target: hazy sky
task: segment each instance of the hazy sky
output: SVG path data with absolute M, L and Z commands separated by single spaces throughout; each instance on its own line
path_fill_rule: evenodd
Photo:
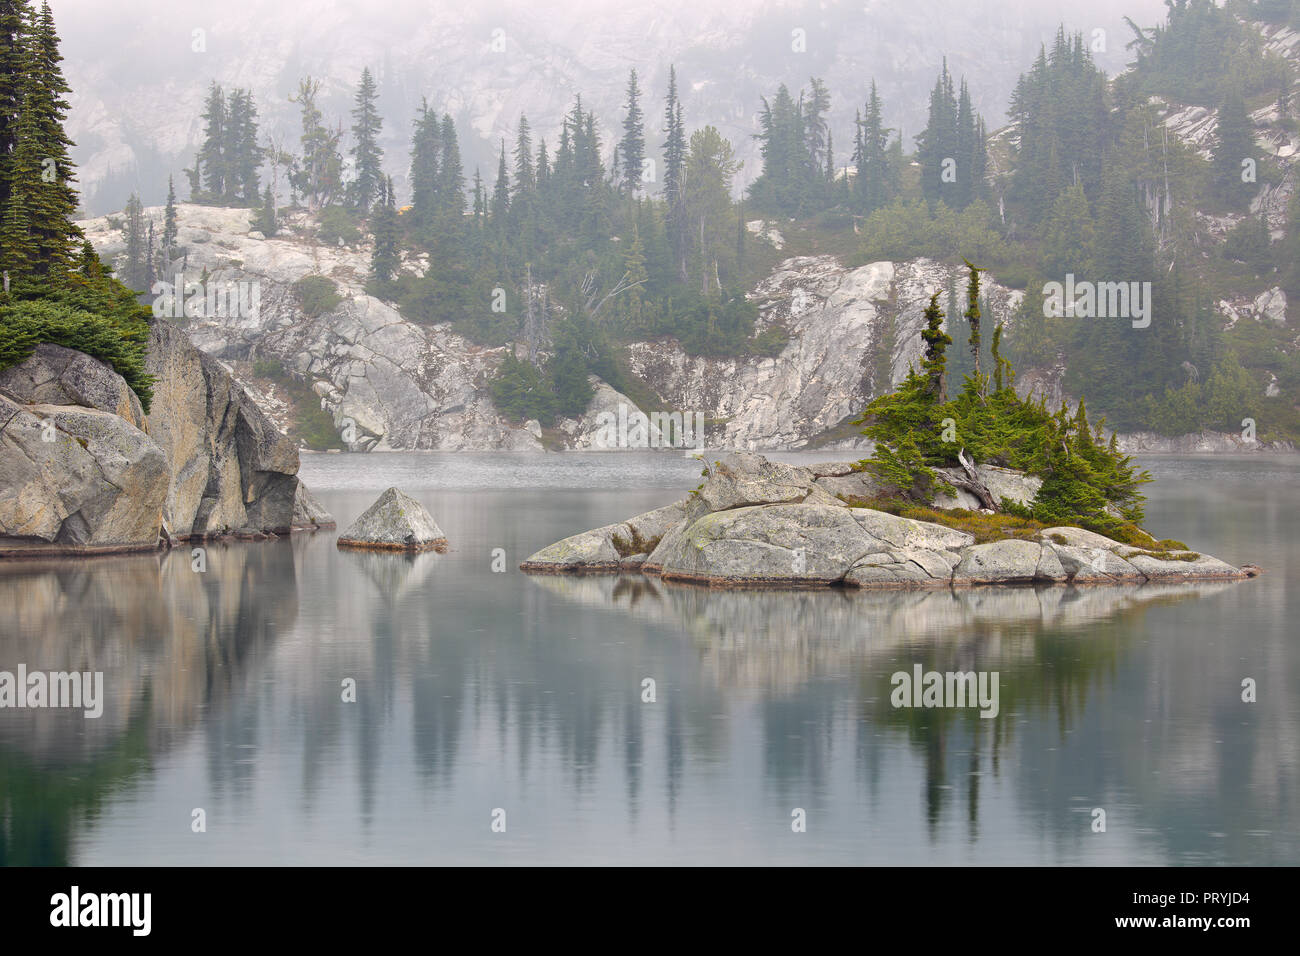
M 974 100 L 993 128 L 1001 124 L 1014 80 L 1062 22 L 1098 45 L 1097 61 L 1112 74 L 1128 62 L 1126 13 L 1145 26 L 1164 19 L 1163 0 L 1012 0 L 996 3 L 965 0 L 770 2 L 735 0 L 548 0 L 463 3 L 353 0 L 135 0 L 121 5 L 97 0 L 52 0 L 74 95 L 69 123 L 87 206 L 95 213 L 120 208 L 129 191 L 138 191 L 147 203 L 161 201 L 169 173 L 181 180 L 200 137 L 202 98 L 210 81 L 254 90 L 264 133 L 278 133 L 295 146 L 298 118 L 288 96 L 307 73 L 322 80 L 322 112 L 348 126 L 352 92 L 362 68 L 369 65 L 378 80 L 389 171 L 403 181 L 411 117 L 423 98 L 458 122 L 469 175 L 477 165 L 491 172 L 501 137 L 510 142 L 520 114 L 526 112 L 536 134 L 554 142 L 560 118 L 578 93 L 601 121 L 607 153 L 619 133 L 623 88 L 630 68 L 640 74 L 648 137 L 655 147 L 669 63 L 677 65 L 688 127 L 712 123 L 731 140 L 746 163 L 742 184 L 759 171 L 752 136 L 761 99 L 783 82 L 796 91 L 813 76 L 824 78 L 832 94 L 831 128 L 842 154 L 852 138 L 852 119 L 874 77 L 884 98 L 887 122 L 904 133 L 907 147 L 923 124 L 926 95 L 945 55 L 955 75 L 968 77 Z

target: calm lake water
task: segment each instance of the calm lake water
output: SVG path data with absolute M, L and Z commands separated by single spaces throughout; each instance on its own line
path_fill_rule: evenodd
M 201 574 L 184 552 L 46 565 L 0 564 L 0 670 L 103 670 L 107 692 L 101 719 L 64 711 L 0 710 L 0 864 L 333 864 L 364 863 L 1300 864 L 1300 460 L 1280 459 L 1154 459 L 1148 527 L 1233 563 L 1257 562 L 1267 574 L 1243 583 L 1175 588 L 987 589 L 964 593 L 714 593 L 641 578 L 527 578 L 516 564 L 552 540 L 668 503 L 699 482 L 699 464 L 672 454 L 432 454 L 304 456 L 303 476 L 343 528 L 391 484 L 421 498 L 447 533 L 452 551 L 413 557 L 339 553 L 333 532 L 263 543 L 210 545 Z M 890 675 L 919 663 L 926 669 L 999 672 L 1000 714 L 980 720 L 977 710 L 892 708 Z M 1243 679 L 1257 682 L 1257 703 L 1242 702 Z M 1106 832 L 1092 832 L 1096 808 L 1105 810 Z M 806 832 L 791 831 L 796 808 L 806 814 Z M 356 681 L 356 702 L 342 701 L 346 679 Z M 645 679 L 655 680 L 655 702 L 642 702 Z M 202 809 L 207 832 L 193 833 L 194 810 Z M 492 832 L 496 810 L 504 810 L 505 832 Z

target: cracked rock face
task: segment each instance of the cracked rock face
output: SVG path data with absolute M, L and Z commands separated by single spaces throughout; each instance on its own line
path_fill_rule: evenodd
M 267 418 L 217 361 L 199 352 L 182 332 L 164 320 L 152 323 L 146 366 L 154 381 L 154 399 L 148 416 L 124 380 L 107 365 L 79 352 L 51 345 L 39 345 L 28 359 L 0 374 L 0 479 L 7 493 L 0 507 L 0 554 L 25 554 L 44 551 L 69 554 L 150 550 L 182 541 L 230 534 L 256 536 L 331 527 L 333 520 L 297 480 L 298 450 Z
M 972 534 L 938 524 L 908 519 L 872 509 L 852 507 L 828 494 L 820 482 L 845 480 L 852 467 L 815 466 L 816 470 L 773 463 L 753 453 L 734 453 L 720 461 L 704 485 L 681 502 L 639 518 L 575 535 L 532 555 L 520 568 L 530 573 L 612 573 L 634 569 L 669 580 L 726 587 L 843 587 L 877 589 L 961 588 L 988 585 L 1107 584 L 1241 579 L 1250 575 L 1211 557 L 1190 552 L 1156 552 L 1128 546 L 1080 528 L 1047 528 L 1029 540 L 1013 538 L 977 544 Z M 662 536 L 651 546 L 646 535 L 632 541 L 628 529 L 638 522 L 651 525 Z M 1000 476 L 1009 486 L 1015 473 Z
M 163 503 L 167 494 L 170 474 L 165 454 L 149 436 L 115 413 L 77 405 L 19 404 L 0 394 L 0 483 L 6 491 L 0 502 L 0 555 L 19 555 L 43 552 L 86 553 L 152 549 L 158 547 Z
M 163 512 L 171 533 L 179 539 L 212 537 L 227 534 L 281 534 L 293 528 L 299 459 L 296 445 L 277 430 L 246 393 L 215 360 L 196 349 L 182 331 L 165 320 L 152 323 L 146 368 L 154 378 L 154 400 L 144 428 L 166 454 L 174 475 Z
M 0 390 L 22 403 L 54 405 L 73 405 L 113 412 L 137 427 L 143 427 L 144 415 L 140 401 L 121 376 L 106 364 L 82 352 L 47 343 L 37 345 L 30 357 L 22 363 L 0 372 Z
M 784 261 L 747 296 L 759 306 L 758 332 L 777 324 L 786 328 L 791 340 L 776 358 L 723 359 L 689 355 L 673 343 L 635 343 L 628 347 L 631 370 L 655 386 L 672 407 L 704 414 L 706 419 L 724 422 L 720 434 L 710 433 L 710 444 L 743 449 L 797 448 L 860 412 L 873 396 L 888 391 L 904 379 L 911 365 L 919 365 L 924 311 L 932 291 L 965 284 L 958 270 L 925 258 L 902 263 L 880 261 L 849 270 L 832 256 L 794 257 Z M 1023 294 L 987 280 L 983 288 L 994 324 L 1004 321 L 1010 328 Z M 855 447 L 866 441 L 852 438 Z

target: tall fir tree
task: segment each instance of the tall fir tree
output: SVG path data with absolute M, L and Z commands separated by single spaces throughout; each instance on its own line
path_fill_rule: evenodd
M 316 102 L 320 91 L 320 82 L 308 76 L 300 80 L 298 92 L 291 100 L 299 105 L 301 122 L 300 140 L 302 151 L 299 165 L 291 177 L 298 192 L 307 203 L 309 211 L 314 213 L 340 200 L 343 194 L 342 161 L 339 151 L 341 128 L 331 129 L 325 125 L 322 114 Z
M 377 88 L 369 69 L 364 67 L 354 99 L 352 132 L 353 144 L 351 154 L 353 160 L 354 178 L 351 184 L 351 196 L 354 207 L 363 215 L 367 215 L 372 203 L 384 187 L 384 175 L 382 169 L 384 150 L 379 144 L 382 122 L 377 106 Z
M 1212 152 L 1213 174 L 1214 185 L 1219 196 L 1234 208 L 1245 208 L 1258 187 L 1244 174 L 1250 163 L 1256 162 L 1252 125 L 1243 98 L 1234 85 L 1224 97 L 1217 111 L 1217 141 Z
M 412 188 L 412 216 L 417 227 L 425 232 L 432 227 L 437 209 L 441 185 L 440 170 L 442 149 L 441 144 L 441 125 L 435 113 L 424 100 L 414 122 L 410 166 L 410 177 Z
M 504 232 L 510 207 L 510 185 L 506 162 L 506 152 L 503 138 L 500 144 L 498 171 L 492 194 L 490 209 L 490 221 L 493 227 L 499 234 Z
M 623 121 L 624 134 L 618 145 L 618 150 L 621 155 L 623 171 L 622 180 L 624 190 L 630 195 L 636 195 L 642 188 L 642 178 L 645 156 L 644 118 L 640 103 L 640 93 L 636 70 L 631 69 L 626 90 L 625 115 Z
M 69 106 L 66 95 L 70 90 L 62 74 L 59 41 L 49 6 L 43 2 L 39 12 L 21 4 L 22 26 L 16 35 L 18 47 L 9 58 L 20 66 L 18 114 L 6 118 L 5 127 L 12 139 L 11 151 L 0 159 L 0 181 L 8 194 L 6 206 L 0 212 L 0 265 L 7 271 L 59 280 L 74 266 L 76 245 L 84 238 L 75 223 L 78 200 L 69 149 L 71 144 L 62 126 Z M 13 12 L 0 10 L 0 25 L 13 23 Z
M 381 283 L 387 283 L 395 277 L 399 263 L 399 248 L 400 228 L 395 203 L 395 195 L 391 177 L 387 177 L 381 182 L 372 219 L 374 242 L 371 265 L 371 279 Z
M 227 114 L 224 91 L 214 80 L 210 85 L 202 115 L 204 123 L 204 137 L 191 174 L 191 200 L 218 202 L 226 195 L 227 158 L 224 153 L 227 140 L 226 127 Z
M 167 198 L 164 213 L 164 226 L 161 241 L 160 249 L 165 262 L 169 265 L 175 257 L 178 235 L 178 219 L 173 176 L 169 176 Z
M 683 178 L 686 155 L 686 141 L 682 108 L 678 94 L 675 66 L 671 66 L 665 111 L 663 154 L 663 192 L 667 207 L 666 218 L 668 241 L 678 265 L 679 280 L 684 282 L 687 278 L 686 215 L 683 203 Z

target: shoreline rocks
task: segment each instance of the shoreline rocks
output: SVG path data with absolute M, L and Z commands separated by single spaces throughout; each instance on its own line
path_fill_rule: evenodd
M 429 512 L 418 501 L 391 486 L 338 537 L 336 544 L 339 549 L 414 552 L 447 549 L 447 539 Z
M 298 450 L 269 420 L 217 361 L 197 350 L 181 330 L 161 319 L 151 323 L 146 367 L 154 378 L 152 410 L 146 416 L 136 395 L 110 366 L 82 352 L 41 343 L 27 360 L 0 373 L 0 480 L 8 493 L 0 506 L 0 558 L 155 551 L 185 542 L 226 537 L 256 541 L 295 531 L 333 527 L 333 520 L 298 480 Z
M 1240 570 L 1210 556 L 1188 551 L 1166 552 L 1133 547 L 1075 527 L 1046 528 L 1029 537 L 977 543 L 973 535 L 943 525 L 900 517 L 870 508 L 848 506 L 825 485 L 856 477 L 850 466 L 821 465 L 804 468 L 770 462 L 754 453 L 736 452 L 722 459 L 704 484 L 681 501 L 623 522 L 573 535 L 535 553 L 519 566 L 529 574 L 605 574 L 637 572 L 675 582 L 727 588 L 792 588 L 927 589 L 1009 585 L 1108 584 L 1246 579 L 1259 572 L 1252 566 Z

